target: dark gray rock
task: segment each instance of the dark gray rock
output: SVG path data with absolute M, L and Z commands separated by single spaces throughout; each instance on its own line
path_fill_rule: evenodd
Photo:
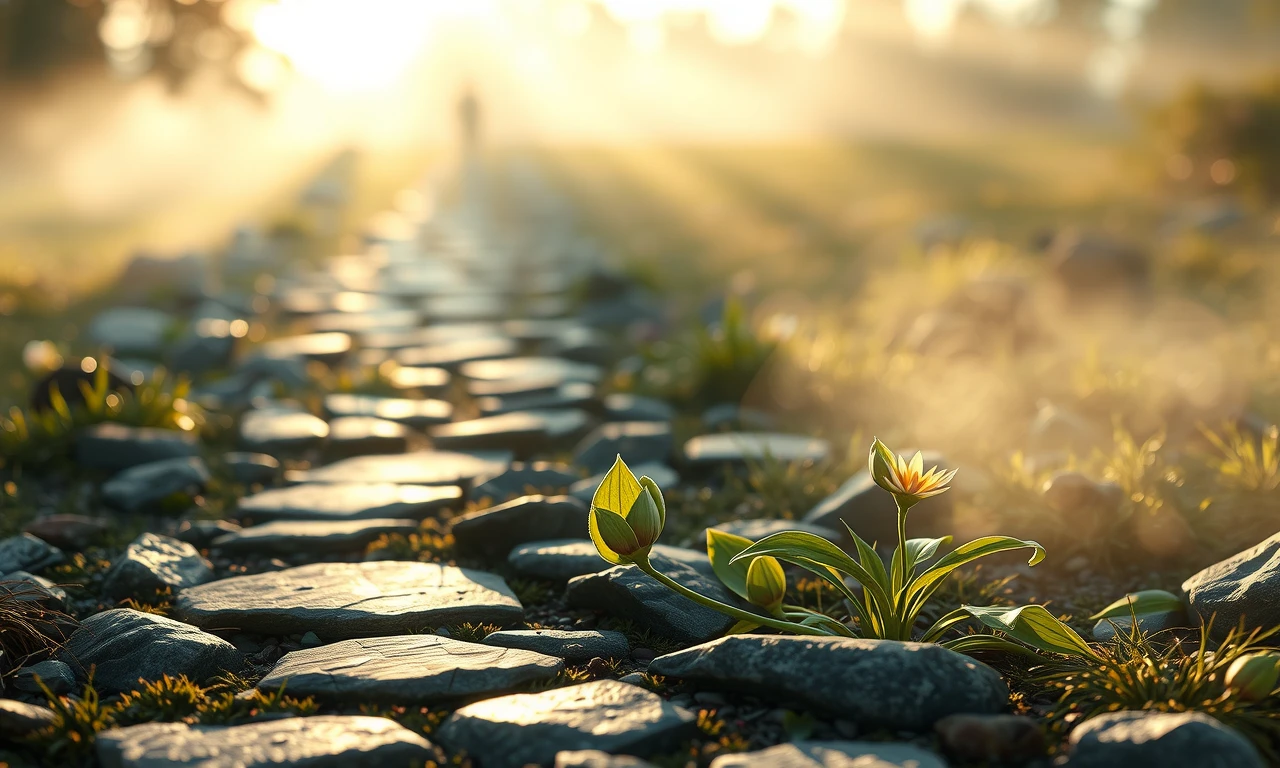
M 431 431 L 433 445 L 444 450 L 473 451 L 510 450 L 519 458 L 527 458 L 536 454 L 556 451 L 570 446 L 588 427 L 589 419 L 585 412 L 575 409 L 520 411 L 456 422 L 435 427 Z
M 160 768 L 168 766 L 258 768 L 369 768 L 421 764 L 431 760 L 434 754 L 429 741 L 387 718 L 361 716 L 321 715 L 278 719 L 233 726 L 192 726 L 181 723 L 150 723 L 100 732 L 96 742 L 97 756 L 104 768 Z
M 34 705 L 11 699 L 0 698 L 0 736 L 13 739 L 29 736 L 32 732 L 52 725 L 55 720 L 55 713 L 46 707 Z
M 756 409 L 746 408 L 733 403 L 723 403 L 709 407 L 700 417 L 705 428 L 710 431 L 761 430 L 769 430 L 776 427 L 777 421 L 772 415 Z
M 163 460 L 141 465 L 125 470 L 102 485 L 102 498 L 111 507 L 127 512 L 134 513 L 150 510 L 172 496 L 183 494 L 193 497 L 204 491 L 211 476 L 202 458 L 194 457 Z
M 528 684 L 549 681 L 563 671 L 563 662 L 558 658 L 526 650 L 498 648 L 427 634 L 349 640 L 287 654 L 258 685 L 259 690 L 274 691 L 285 685 L 292 696 L 313 696 L 332 701 L 369 701 L 386 704 L 431 704 L 479 698 L 510 692 Z
M 1164 713 L 1127 711 L 1102 714 L 1079 725 L 1072 732 L 1065 766 L 1072 768 L 1131 768 L 1135 766 L 1159 766 L 1163 768 L 1260 768 L 1266 764 L 1254 746 L 1244 736 L 1209 716 L 1198 712 Z
M 281 478 L 281 466 L 278 460 L 268 454 L 240 452 L 231 452 L 223 455 L 223 461 L 234 482 L 247 486 L 275 484 Z
M 190 544 L 198 549 L 205 549 L 218 537 L 241 530 L 241 525 L 225 520 L 183 520 L 174 532 L 173 537 L 180 541 Z
M 452 531 L 459 554 L 493 558 L 499 558 L 507 555 L 517 545 L 549 538 L 586 538 L 588 534 L 588 506 L 581 501 L 567 496 L 547 496 L 535 495 L 521 497 L 508 502 L 467 514 L 454 520 Z
M 341 393 L 325 396 L 325 408 L 331 417 L 365 416 L 394 422 L 417 429 L 424 429 L 431 426 L 450 422 L 454 408 L 448 401 L 433 399 L 412 399 Z
M 1185 609 L 1180 608 L 1177 610 L 1154 613 L 1136 614 L 1137 626 L 1144 634 L 1155 635 L 1176 628 L 1188 627 L 1190 623 Z M 1092 631 L 1093 639 L 1099 642 L 1109 642 L 1116 637 L 1117 631 L 1126 636 L 1133 628 L 1135 615 L 1124 615 L 1098 621 Z
M 247 326 L 234 325 L 228 320 L 216 318 L 204 318 L 195 321 L 174 344 L 167 356 L 169 370 L 195 376 L 229 367 L 237 346 L 237 337 L 232 331 L 241 331 L 240 336 L 247 332 Z
M 84 549 L 94 543 L 107 531 L 111 528 L 111 523 L 105 519 L 89 517 L 77 514 L 55 514 L 33 520 L 24 527 L 25 532 L 32 534 L 57 547 L 75 549 Z
M 314 415 L 278 407 L 272 407 L 259 410 L 252 410 L 245 413 L 240 422 L 240 444 L 245 450 L 268 453 L 276 456 L 301 452 L 321 445 L 329 433 L 329 425 Z
M 329 425 L 329 436 L 325 446 L 325 458 L 332 460 L 364 455 L 389 454 L 401 454 L 408 448 L 410 430 L 402 424 L 373 417 L 355 416 L 334 418 Z
M 515 547 L 508 556 L 508 563 L 518 575 L 528 578 L 562 582 L 578 576 L 599 573 L 614 567 L 600 557 L 593 543 L 588 540 L 574 539 L 558 539 L 532 542 Z M 714 574 L 704 550 L 697 550 L 660 544 L 655 544 L 652 550 L 653 555 L 677 562 L 710 575 Z
M 365 484 L 388 483 L 435 486 L 468 484 L 477 477 L 490 476 L 505 469 L 510 463 L 510 454 L 481 455 L 443 451 L 422 451 L 398 455 L 356 457 L 315 469 L 287 474 L 287 479 L 293 482 L 354 483 Z
M 935 644 L 832 637 L 735 635 L 654 659 L 648 672 L 694 682 L 701 687 L 740 691 L 770 700 L 821 710 L 868 727 L 881 727 L 895 730 L 924 731 L 944 716 L 960 713 L 995 714 L 1007 709 L 1008 691 L 999 674 L 987 666 Z
M 185 620 L 202 627 L 237 627 L 246 632 L 266 634 L 289 634 L 313 631 L 322 638 L 333 639 L 382 636 L 419 631 L 424 627 L 469 623 L 509 624 L 523 620 L 523 608 L 502 579 L 492 574 L 429 563 L 383 561 L 356 563 L 318 563 L 269 573 L 232 577 L 183 591 L 176 602 L 176 613 Z
M 65 603 L 67 596 L 66 592 L 50 580 L 30 573 L 26 571 L 15 571 L 0 576 L 0 593 L 13 596 L 20 600 L 24 600 L 42 603 L 57 607 Z
M 17 571 L 34 572 L 63 561 L 64 555 L 62 551 L 30 533 L 23 533 L 0 540 L 0 573 L 11 573 Z
M 615 393 L 606 396 L 603 400 L 604 417 L 607 421 L 620 422 L 669 422 L 674 419 L 675 409 L 668 403 L 659 399 L 624 393 Z
M 488 396 L 474 400 L 482 415 L 491 416 L 520 411 L 537 411 L 576 408 L 595 410 L 597 406 L 597 390 L 595 385 L 583 382 L 568 382 L 553 390 L 528 393 L 521 393 L 505 396 Z
M 213 580 L 214 574 L 209 565 L 191 544 L 153 533 L 143 533 L 128 546 L 123 556 L 114 562 L 104 578 L 103 589 L 107 595 L 118 599 L 148 595 L 167 588 L 175 592 Z
M 956 714 L 943 718 L 936 723 L 934 729 L 941 747 L 946 754 L 965 764 L 1021 765 L 1045 756 L 1048 751 L 1048 742 L 1044 729 L 1036 719 L 1025 715 L 1003 714 L 996 715 Z
M 161 460 L 197 456 L 200 451 L 196 434 L 174 430 L 128 426 L 116 423 L 104 423 L 87 427 L 75 437 L 75 462 L 82 468 L 114 472 Z
M 448 506 L 460 504 L 462 493 L 457 486 L 424 486 L 420 485 L 336 483 L 307 483 L 299 485 L 267 490 L 241 499 L 238 504 L 238 514 L 259 521 L 284 520 L 308 520 L 339 521 L 369 519 L 423 519 Z
M 655 463 L 646 463 L 642 464 L 628 464 L 637 477 L 649 476 L 661 489 L 666 490 L 677 486 L 680 482 L 680 476 L 675 470 L 663 464 Z M 570 488 L 569 495 L 589 503 L 592 499 L 596 490 L 607 472 L 602 472 L 594 476 L 574 483 Z
M 668 422 L 635 421 L 631 422 L 614 422 L 603 424 L 582 440 L 575 449 L 573 463 L 593 474 L 607 472 L 620 454 L 629 465 L 640 465 L 648 463 L 665 463 L 671 456 L 674 444 L 671 426 Z
M 488 498 L 498 502 L 503 502 L 515 497 L 538 492 L 552 494 L 563 492 L 581 478 L 566 464 L 551 462 L 515 462 L 505 471 L 483 480 L 472 489 L 470 497 L 476 499 Z
M 632 565 L 619 565 L 597 574 L 579 576 L 569 581 L 565 596 L 570 606 L 602 611 L 613 617 L 632 621 L 639 627 L 679 643 L 699 643 L 721 635 L 736 622 L 733 618 L 678 595 Z M 750 608 L 711 575 L 657 554 L 650 560 L 656 569 L 676 582 L 705 596 L 745 609 Z
M 608 680 L 604 680 L 532 694 L 518 694 L 487 700 L 457 710 L 434 734 L 448 750 L 465 752 L 487 768 L 522 768 L 528 764 L 552 764 L 559 752 L 588 749 L 645 756 L 674 748 L 696 732 L 694 714 L 663 701 L 659 696 L 641 688 Z
M 49 659 L 19 670 L 13 680 L 15 688 L 21 691 L 37 694 L 42 692 L 39 682 L 43 683 L 51 693 L 62 695 L 70 693 L 76 688 L 76 675 L 66 663 L 53 659 Z
M 1182 585 L 1193 616 L 1206 623 L 1212 620 L 1213 635 L 1220 639 L 1243 621 L 1246 629 L 1268 629 L 1280 623 L 1280 532 L 1253 547 L 1207 568 L 1187 579 Z
M 84 620 L 64 648 L 63 659 L 83 678 L 94 668 L 94 684 L 100 692 L 114 693 L 136 689 L 139 680 L 155 681 L 166 675 L 185 675 L 198 683 L 226 671 L 238 671 L 242 663 L 241 653 L 228 642 L 188 624 L 161 616 L 120 608 L 101 612 Z
M 868 470 L 862 470 L 854 475 L 829 496 L 804 515 L 803 522 L 843 532 L 845 523 L 868 543 L 888 547 L 897 546 L 897 509 L 892 495 L 876 485 Z M 908 537 L 945 536 L 952 529 L 951 522 L 954 513 L 953 494 L 943 494 L 921 502 L 912 509 L 908 521 Z M 942 458 L 935 454 L 925 454 L 925 468 L 942 464 Z
M 625 635 L 615 631 L 575 631 L 540 629 L 536 630 L 510 630 L 491 633 L 482 641 L 487 645 L 533 651 L 571 661 L 587 661 L 595 657 L 610 658 L 626 658 L 631 650 Z
M 597 750 L 575 750 L 561 752 L 556 755 L 554 768 L 654 768 L 653 764 L 635 757 L 627 755 L 613 755 Z
M 724 464 L 743 465 L 750 461 L 763 461 L 767 457 L 784 462 L 810 461 L 817 462 L 826 459 L 830 453 L 830 447 L 827 441 L 796 435 L 762 432 L 726 432 L 699 436 L 691 439 L 684 446 L 685 459 L 690 465 L 712 467 Z
M 96 344 L 108 347 L 117 355 L 156 358 L 163 352 L 169 330 L 174 324 L 174 318 L 162 311 L 140 307 L 116 307 L 107 310 L 96 316 L 89 325 L 88 336 Z
M 384 534 L 394 533 L 409 534 L 418 531 L 419 524 L 416 520 L 398 519 L 357 519 L 331 521 L 281 520 L 240 529 L 221 536 L 211 542 L 213 548 L 226 553 L 256 552 L 277 554 L 351 552 L 360 551 Z
M 897 743 L 839 741 L 799 741 L 779 745 L 758 751 L 722 755 L 711 761 L 710 768 L 753 768 L 757 766 L 769 766 L 773 768 L 947 768 L 947 764 L 936 754 L 913 744 Z

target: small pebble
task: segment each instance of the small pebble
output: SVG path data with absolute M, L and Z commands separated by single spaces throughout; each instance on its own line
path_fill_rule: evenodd
M 300 638 L 299 644 L 304 648 L 312 648 L 320 646 L 322 642 L 318 636 L 313 631 L 309 631 Z

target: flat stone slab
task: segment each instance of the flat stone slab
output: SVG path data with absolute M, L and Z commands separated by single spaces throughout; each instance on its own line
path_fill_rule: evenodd
M 348 458 L 354 456 L 380 454 L 401 454 L 407 449 L 410 431 L 405 425 L 379 418 L 366 416 L 345 416 L 333 419 L 329 424 L 329 435 L 325 447 L 325 457 L 331 459 Z
M 200 450 L 197 436 L 191 433 L 165 429 L 134 427 L 108 422 L 87 427 L 76 436 L 74 453 L 77 466 L 88 469 L 98 469 L 113 472 L 159 460 L 197 456 Z
M 461 554 L 503 559 L 516 545 L 548 538 L 588 537 L 588 505 L 573 497 L 532 495 L 518 498 L 508 502 L 467 514 L 454 520 L 452 530 L 457 549 Z
M 936 721 L 951 714 L 997 714 L 1008 708 L 1008 690 L 997 671 L 936 644 L 830 637 L 734 635 L 660 657 L 651 662 L 648 673 L 692 681 L 701 686 L 740 691 L 766 699 L 820 710 L 865 726 L 922 732 L 932 727 Z
M 694 714 L 669 703 L 645 689 L 608 679 L 534 694 L 518 694 L 491 699 L 459 709 L 437 730 L 434 737 L 451 751 L 464 751 L 486 768 L 522 768 L 528 764 L 551 765 L 559 752 L 588 749 L 645 756 L 672 749 L 696 732 Z
M 529 683 L 550 681 L 564 669 L 562 659 L 527 650 L 500 648 L 427 634 L 349 640 L 286 654 L 258 685 L 259 690 L 274 691 L 285 685 L 289 694 L 343 701 L 368 701 L 390 704 L 431 704 L 507 693 Z
M 326 639 L 386 636 L 420 631 L 426 628 L 473 622 L 506 625 L 523 620 L 523 607 L 501 578 L 493 574 L 430 563 L 381 561 L 356 563 L 319 563 L 272 572 L 225 579 L 183 591 L 176 603 L 176 613 L 196 626 L 226 628 L 233 627 L 249 633 L 290 634 L 312 631 Z
M 341 360 L 350 350 L 353 344 L 350 335 L 340 332 L 323 332 L 282 338 L 266 342 L 258 347 L 256 351 L 262 357 L 275 360 L 295 358 L 318 360 L 324 362 L 335 362 Z
M 95 343 L 108 346 L 118 355 L 139 355 L 151 357 L 159 355 L 163 350 L 168 332 L 175 322 L 173 317 L 159 310 L 141 307 L 114 307 L 106 310 L 92 320 L 88 329 L 88 335 Z
M 213 580 L 214 574 L 210 566 L 191 544 L 172 538 L 152 533 L 143 533 L 128 545 L 123 557 L 113 563 L 104 580 L 103 589 L 108 595 L 119 599 L 138 596 L 167 589 L 175 592 Z
M 283 768 L 291 766 L 311 768 L 378 768 L 425 763 L 435 755 L 429 741 L 389 719 L 362 716 L 319 715 L 308 717 L 295 717 L 231 726 L 192 726 L 180 723 L 150 723 L 100 732 L 96 742 L 97 755 L 104 768 L 161 768 L 165 766 L 190 766 L 194 768 Z
M 263 521 L 288 520 L 343 521 L 377 519 L 424 519 L 443 508 L 461 503 L 462 490 L 455 486 L 429 486 L 386 483 L 372 484 L 344 483 L 307 483 L 299 485 L 267 490 L 241 499 L 237 509 L 240 515 Z
M 532 542 L 515 547 L 508 556 L 508 564 L 522 577 L 554 581 L 567 581 L 577 576 L 600 573 L 615 567 L 600 557 L 593 543 L 588 540 L 576 539 L 557 539 Z M 709 575 L 713 573 L 704 551 L 683 548 L 660 544 L 655 544 L 651 553 L 696 569 Z
M 408 534 L 418 531 L 418 520 L 375 518 L 331 521 L 323 520 L 280 520 L 237 530 L 218 537 L 212 543 L 213 548 L 227 553 L 256 552 L 284 554 L 297 553 L 324 553 L 360 551 L 384 534 L 395 533 Z
M 23 533 L 0 540 L 0 573 L 11 573 L 17 571 L 33 572 L 63 562 L 64 556 L 62 550 L 29 533 Z
M 294 452 L 317 446 L 329 435 L 329 425 L 323 420 L 309 413 L 293 411 L 277 408 L 247 411 L 241 419 L 240 428 L 240 441 L 242 446 L 248 450 L 276 455 L 287 452 Z
M 230 452 L 223 455 L 222 460 L 235 482 L 248 486 L 257 485 L 267 485 L 277 482 L 281 475 L 281 466 L 278 460 L 268 454 L 241 452 Z
M 557 753 L 553 768 L 656 768 L 652 763 L 630 755 L 613 755 L 597 750 L 574 750 Z
M 437 367 L 447 369 L 454 369 L 468 362 L 511 357 L 518 352 L 518 345 L 513 339 L 499 336 L 450 341 L 428 346 L 401 348 L 396 355 L 396 360 L 400 365 L 408 367 Z
M 197 495 L 203 491 L 212 477 L 203 459 L 196 457 L 163 460 L 135 466 L 116 475 L 102 486 L 102 498 L 109 506 L 127 512 L 141 512 L 161 503 L 167 498 L 179 494 Z
M 830 455 L 830 444 L 823 440 L 797 435 L 760 432 L 729 432 L 704 435 L 690 439 L 684 446 L 685 460 L 693 465 L 744 464 L 749 461 L 763 461 L 766 457 L 785 462 L 808 461 L 822 461 Z
M 628 464 L 665 463 L 671 455 L 674 447 L 672 430 L 669 422 L 642 421 L 604 423 L 588 435 L 575 447 L 573 463 L 594 474 L 607 472 L 620 454 Z
M 566 464 L 550 462 L 515 462 L 505 471 L 476 484 L 470 496 L 475 499 L 489 498 L 497 502 L 506 501 L 513 497 L 523 496 L 532 493 L 544 493 L 550 495 L 564 491 L 581 478 Z
M 446 401 L 433 399 L 412 399 L 341 393 L 326 396 L 324 402 L 326 411 L 333 417 L 359 416 L 376 418 L 394 422 L 418 429 L 449 422 L 453 412 L 452 404 Z
M 433 428 L 430 433 L 434 445 L 445 450 L 473 451 L 510 450 L 520 457 L 527 457 L 570 445 L 588 427 L 589 417 L 585 412 L 577 409 L 518 411 L 445 424 Z
M 495 360 L 470 362 L 461 366 L 461 375 L 473 382 L 506 382 L 513 385 L 539 383 L 554 389 L 567 382 L 599 383 L 603 378 L 603 371 L 599 366 L 571 361 L 556 357 L 523 357 Z M 498 388 L 487 388 L 469 389 L 475 396 L 513 394 L 522 390 L 513 386 L 505 391 Z
M 947 763 L 937 754 L 911 744 L 895 743 L 839 741 L 801 741 L 779 745 L 760 751 L 721 755 L 711 762 L 710 768 L 754 768 L 759 765 L 774 768 L 947 768 Z
M 675 408 L 668 403 L 659 399 L 626 393 L 612 393 L 603 398 L 604 417 L 609 421 L 650 421 L 669 422 L 675 418 Z
M 1251 742 L 1238 732 L 1205 714 L 1197 712 L 1166 713 L 1127 711 L 1102 714 L 1077 726 L 1071 733 L 1067 758 L 1064 765 L 1070 768 L 1134 768 L 1138 766 L 1159 766 L 1163 768 L 1262 768 L 1266 763 Z
M 1268 629 L 1280 623 L 1280 532 L 1255 546 L 1202 570 L 1185 581 L 1182 586 L 1193 615 L 1206 623 L 1212 618 L 1214 635 L 1220 639 L 1243 620 L 1247 630 L 1255 628 Z
M 578 631 L 539 629 L 535 630 L 509 630 L 490 633 L 482 642 L 487 645 L 527 650 L 571 661 L 586 661 L 597 657 L 606 658 L 626 658 L 631 650 L 625 635 L 615 631 Z
M 84 679 L 92 667 L 95 671 L 94 683 L 99 691 L 112 693 L 137 689 L 139 679 L 154 681 L 166 674 L 170 676 L 185 675 L 198 683 L 226 671 L 239 671 L 243 661 L 240 652 L 227 641 L 180 621 L 131 609 L 119 608 L 98 613 L 83 620 L 64 648 L 63 659 Z
M 446 392 L 452 379 L 451 373 L 441 368 L 427 367 L 398 367 L 391 371 L 386 378 L 388 383 L 395 389 L 408 393 L 418 393 L 426 395 L 438 395 Z
M 365 456 L 348 459 L 315 469 L 288 473 L 286 477 L 292 482 L 339 483 L 390 483 L 412 485 L 468 485 L 477 477 L 490 476 L 504 470 L 510 463 L 510 455 L 497 453 L 485 455 L 444 451 L 420 451 L 398 455 Z

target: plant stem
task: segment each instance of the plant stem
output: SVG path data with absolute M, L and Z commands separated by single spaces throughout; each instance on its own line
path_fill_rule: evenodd
M 635 563 L 641 570 L 673 591 L 699 604 L 730 616 L 736 619 L 782 631 L 805 635 L 832 636 L 830 632 L 796 623 L 769 618 L 738 609 L 693 591 L 666 576 L 655 569 L 648 560 L 645 558 Z
M 895 500 L 897 507 L 897 519 L 898 547 L 894 554 L 896 565 L 895 571 L 900 575 L 901 584 L 894 584 L 896 589 L 903 589 L 909 580 L 906 570 L 906 524 L 907 510 L 903 508 L 902 503 Z M 897 600 L 898 594 L 892 597 Z

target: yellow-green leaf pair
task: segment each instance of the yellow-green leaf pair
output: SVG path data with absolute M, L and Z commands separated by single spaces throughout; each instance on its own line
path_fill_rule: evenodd
M 752 545 L 752 541 L 743 537 L 709 528 L 707 532 L 707 552 L 714 571 L 722 583 L 737 595 L 775 615 L 780 613 L 786 590 L 785 574 L 778 560 L 770 556 L 760 556 L 733 562 L 733 558 Z
M 619 455 L 614 465 L 605 476 L 595 493 L 589 514 L 589 534 L 602 558 L 613 564 L 633 563 L 647 558 L 650 550 L 665 526 L 665 504 L 660 490 L 654 481 L 646 476 L 637 479 Z

